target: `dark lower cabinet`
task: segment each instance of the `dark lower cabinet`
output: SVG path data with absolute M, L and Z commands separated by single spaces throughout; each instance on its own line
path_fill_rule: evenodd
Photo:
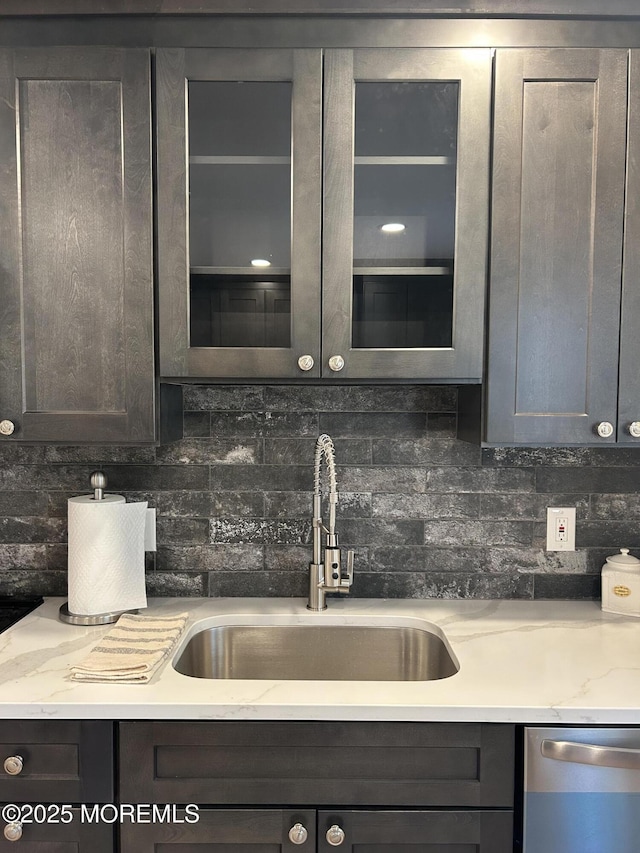
M 101 804 L 114 802 L 114 723 L 102 720 L 1 720 L 0 728 L 0 852 L 21 850 L 27 853 L 113 853 L 116 849 L 117 824 L 113 819 L 112 809 L 103 815 L 98 810 Z M 13 805 L 13 811 L 6 812 L 1 806 L 8 803 Z
M 0 852 L 19 849 L 35 853 L 325 853 L 338 846 L 345 853 L 483 853 L 513 853 L 514 758 L 515 726 L 505 724 L 290 721 L 88 721 L 0 721 L 0 806 L 11 802 L 20 815 L 2 813 Z M 118 773 L 114 773 L 114 752 L 118 753 Z
M 167 822 L 122 825 L 120 853 L 223 853 L 281 853 L 327 853 L 336 846 L 349 853 L 410 853 L 419 845 L 420 853 L 513 853 L 514 727 L 509 725 L 360 722 L 130 721 L 120 723 L 120 797 L 122 802 L 196 804 L 199 820 L 189 823 L 186 810 Z

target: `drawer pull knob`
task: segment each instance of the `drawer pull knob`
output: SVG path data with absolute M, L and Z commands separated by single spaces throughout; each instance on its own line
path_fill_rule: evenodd
M 11 842 L 19 840 L 22 836 L 22 824 L 17 821 L 13 821 L 5 825 L 3 834 L 6 840 Z
M 8 756 L 4 761 L 4 769 L 7 774 L 14 776 L 19 775 L 23 769 L 23 760 L 21 756 Z
M 288 833 L 289 839 L 293 844 L 300 845 L 305 843 L 308 837 L 308 833 L 306 829 L 302 824 L 298 822 L 292 826 Z
M 344 831 L 340 826 L 336 825 L 332 825 L 326 832 L 326 839 L 329 844 L 333 846 L 338 846 L 342 844 L 345 839 L 345 835 Z
M 629 425 L 628 430 L 630 435 L 635 438 L 640 438 L 640 421 L 634 421 Z
M 314 358 L 310 355 L 303 355 L 298 358 L 298 365 L 301 370 L 306 371 L 311 370 L 314 365 Z
M 609 422 L 604 421 L 597 424 L 597 432 L 600 437 L 607 438 L 613 435 L 614 431 L 613 425 Z
M 0 434 L 7 436 L 11 435 L 15 431 L 15 426 L 12 421 L 7 419 L 0 420 Z
M 345 362 L 341 355 L 335 355 L 330 357 L 328 362 L 329 366 L 332 371 L 337 372 L 344 368 Z

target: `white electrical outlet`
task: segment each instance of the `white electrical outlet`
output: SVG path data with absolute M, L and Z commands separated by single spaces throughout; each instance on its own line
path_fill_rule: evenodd
M 153 552 L 157 550 L 156 541 L 156 509 L 148 507 L 146 511 L 144 537 L 144 550 L 146 551 Z
M 575 551 L 576 507 L 547 507 L 547 545 L 546 547 L 548 551 Z

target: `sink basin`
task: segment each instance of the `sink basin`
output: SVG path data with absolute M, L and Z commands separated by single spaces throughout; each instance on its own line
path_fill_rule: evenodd
M 174 661 L 173 666 L 179 673 L 196 678 L 217 679 L 391 681 L 422 681 L 442 679 L 454 675 L 459 668 L 443 638 L 433 631 L 413 626 L 366 624 L 230 624 L 203 628 L 192 636 Z

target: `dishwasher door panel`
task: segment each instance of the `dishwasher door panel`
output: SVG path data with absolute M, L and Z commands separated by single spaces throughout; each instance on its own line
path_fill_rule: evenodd
M 523 853 L 637 853 L 640 849 L 640 729 L 573 728 L 569 727 L 537 728 L 525 728 L 525 757 Z

